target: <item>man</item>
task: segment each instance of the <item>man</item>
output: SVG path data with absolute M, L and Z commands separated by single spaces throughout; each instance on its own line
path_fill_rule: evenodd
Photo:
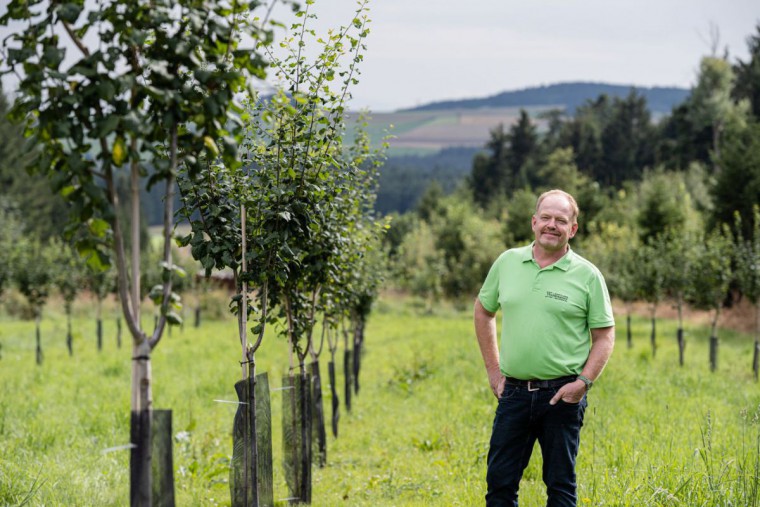
M 550 190 L 538 198 L 531 224 L 535 239 L 530 246 L 506 250 L 493 264 L 475 303 L 474 318 L 476 334 L 491 388 L 498 401 L 489 449 L 486 505 L 517 507 L 519 482 L 529 461 L 535 441 L 539 442 L 543 458 L 543 479 L 547 489 L 547 507 L 568 507 L 577 505 L 575 463 L 579 445 L 579 436 L 587 403 L 586 394 L 601 373 L 612 352 L 614 344 L 614 322 L 608 292 L 602 275 L 595 266 L 572 251 L 567 243 L 577 232 L 578 207 L 573 197 L 562 190 Z M 502 311 L 501 356 L 497 345 L 495 314 L 500 306 Z

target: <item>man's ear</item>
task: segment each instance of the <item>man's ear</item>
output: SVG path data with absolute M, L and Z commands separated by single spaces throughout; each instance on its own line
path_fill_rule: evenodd
M 569 238 L 573 238 L 576 234 L 578 229 L 578 224 L 576 223 L 578 222 L 574 223 L 571 229 L 569 234 Z

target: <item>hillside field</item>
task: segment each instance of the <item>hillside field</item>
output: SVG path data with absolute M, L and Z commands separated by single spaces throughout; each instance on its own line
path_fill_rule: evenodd
M 696 324 L 687 329 L 686 367 L 678 367 L 673 321 L 658 321 L 659 345 L 656 357 L 651 357 L 648 320 L 634 318 L 634 347 L 626 347 L 624 329 L 619 326 L 616 350 L 602 378 L 590 393 L 579 459 L 579 506 L 757 506 L 760 469 L 760 388 L 751 374 L 751 337 L 722 330 L 719 368 L 709 372 L 706 328 Z M 339 438 L 328 437 L 328 466 L 314 469 L 313 506 L 470 506 L 483 504 L 485 461 L 495 401 L 489 390 L 472 327 L 470 309 L 441 307 L 429 315 L 416 300 L 386 295 L 379 301 L 368 325 L 359 393 L 351 413 L 341 412 Z M 129 424 L 130 347 L 127 338 L 121 349 L 116 349 L 113 308 L 106 321 L 104 351 L 96 352 L 92 304 L 80 303 L 73 326 L 75 355 L 70 359 L 65 348 L 65 320 L 57 304 L 47 305 L 41 332 L 46 361 L 40 368 L 34 361 L 34 323 L 0 315 L 0 505 L 93 506 L 127 505 L 129 492 L 128 452 Z M 178 506 L 228 505 L 228 473 L 234 405 L 217 400 L 235 400 L 233 385 L 240 375 L 235 324 L 222 311 L 208 312 L 200 328 L 188 324 L 165 337 L 153 354 L 155 408 L 173 408 L 175 481 Z M 279 337 L 267 335 L 258 360 L 259 371 L 268 371 L 272 389 L 280 387 L 288 364 L 286 346 Z M 536 452 L 522 482 L 521 507 L 544 506 L 540 453 Z M 276 499 L 287 498 L 281 467 L 280 391 L 272 390 Z M 327 351 L 321 361 L 325 378 Z M 329 404 L 329 389 L 325 386 L 325 404 Z
M 520 107 L 508 107 L 510 108 L 450 109 L 415 111 L 405 111 L 386 113 L 371 113 L 367 119 L 367 132 L 375 145 L 379 146 L 380 141 L 387 137 L 390 155 L 423 155 L 437 152 L 446 147 L 463 147 L 482 148 L 490 138 L 490 131 L 502 124 L 507 131 L 519 118 Z M 531 116 L 532 121 L 539 131 L 545 129 L 546 121 L 535 117 L 539 113 L 552 107 L 532 107 L 528 106 L 524 108 Z M 349 114 L 347 125 L 348 129 L 346 138 L 352 140 L 357 114 Z

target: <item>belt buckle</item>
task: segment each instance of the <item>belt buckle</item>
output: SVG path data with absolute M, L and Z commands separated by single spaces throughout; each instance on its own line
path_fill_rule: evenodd
M 527 384 L 527 388 L 528 392 L 534 392 L 539 390 L 541 388 L 537 387 L 532 387 L 532 385 L 531 385 L 533 381 L 529 380 Z

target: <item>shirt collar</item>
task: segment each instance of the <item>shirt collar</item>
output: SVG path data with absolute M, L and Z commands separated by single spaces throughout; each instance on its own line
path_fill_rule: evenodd
M 553 264 L 546 268 L 555 268 L 555 267 L 564 271 L 567 271 L 570 266 L 574 254 L 572 250 L 568 244 L 568 250 L 565 255 Z M 530 262 L 534 261 L 533 256 L 533 248 L 534 242 L 532 242 L 523 250 L 521 258 L 522 262 Z

